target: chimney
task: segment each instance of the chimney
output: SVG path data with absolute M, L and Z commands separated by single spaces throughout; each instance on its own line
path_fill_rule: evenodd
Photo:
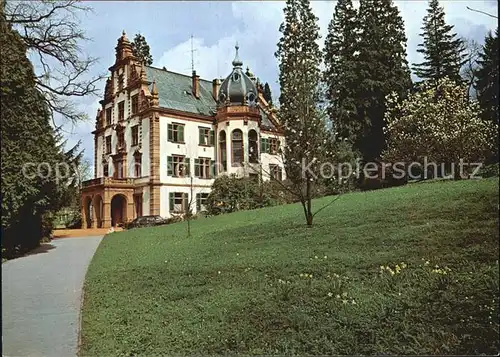
M 217 78 L 212 81 L 212 94 L 215 100 L 217 100 L 218 96 L 219 86 L 220 88 L 220 82 Z
M 197 75 L 195 70 L 193 70 L 192 75 L 192 89 L 193 95 L 197 98 L 201 97 L 200 96 L 199 81 L 199 76 Z

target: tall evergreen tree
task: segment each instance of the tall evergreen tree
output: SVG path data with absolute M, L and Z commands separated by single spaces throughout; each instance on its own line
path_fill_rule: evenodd
M 264 88 L 263 95 L 265 100 L 271 105 L 272 105 L 272 95 L 270 87 L 268 83 L 266 82 L 264 86 Z
M 478 64 L 478 68 L 476 72 L 476 81 L 475 86 L 479 103 L 482 111 L 482 117 L 486 120 L 492 121 L 498 124 L 499 122 L 498 104 L 499 98 L 499 51 L 498 28 L 497 28 L 494 37 L 490 31 L 485 39 L 485 42 L 479 55 Z
M 317 177 L 317 168 L 314 163 L 322 158 L 326 137 L 324 121 L 321 115 L 320 102 L 320 74 L 321 52 L 317 43 L 319 36 L 319 28 L 316 17 L 312 11 L 309 0 L 287 0 L 284 10 L 285 19 L 280 28 L 281 36 L 276 54 L 279 63 L 280 103 L 279 119 L 283 129 L 287 145 L 283 149 L 283 155 L 287 177 L 293 184 L 293 192 L 300 201 L 303 207 L 307 225 L 311 226 L 313 221 L 312 202 L 314 187 Z M 304 166 L 311 169 L 303 170 Z
M 325 48 L 324 52 L 325 64 L 325 69 L 323 77 L 326 87 L 326 97 L 328 101 L 328 113 L 331 124 L 339 137 L 354 140 L 356 135 L 360 128 L 356 123 L 355 116 L 356 109 L 353 96 L 353 90 L 357 85 L 357 77 L 355 71 L 355 56 L 357 37 L 357 13 L 352 4 L 352 0 L 339 0 L 336 5 L 333 17 L 328 28 L 328 34 L 325 41 Z
M 452 31 L 455 26 L 446 24 L 445 19 L 445 13 L 443 7 L 439 6 L 439 0 L 430 0 L 427 14 L 423 20 L 423 32 L 419 35 L 423 37 L 423 43 L 419 44 L 418 52 L 423 54 L 425 60 L 421 63 L 413 64 L 415 73 L 421 80 L 431 80 L 436 83 L 442 78 L 447 77 L 455 81 L 461 81 L 460 71 L 462 66 L 465 62 L 465 50 L 463 41 Z
M 356 46 L 358 56 L 355 62 L 355 72 L 358 77 L 354 95 L 356 106 L 356 120 L 361 127 L 360 134 L 354 145 L 360 151 L 365 160 L 373 160 L 378 158 L 385 146 L 384 117 L 386 106 L 385 100 L 386 96 L 394 92 L 402 99 L 411 87 L 410 72 L 406 58 L 406 39 L 403 22 L 398 9 L 391 0 L 360 0 L 360 4 L 358 20 L 359 26 L 359 40 Z
M 152 65 L 153 61 L 152 55 L 150 53 L 150 48 L 145 38 L 145 37 L 140 34 L 136 34 L 133 41 L 131 45 L 132 49 L 133 55 L 142 59 L 144 63 L 148 66 Z
M 5 45 L 3 54 L 0 58 L 2 71 L 1 72 L 1 152 L 2 156 L 1 167 L 1 197 L 2 215 L 1 224 L 2 247 L 7 249 L 7 256 L 31 249 L 38 245 L 44 230 L 42 226 L 45 214 L 59 208 L 62 201 L 62 187 L 55 172 L 57 164 L 65 161 L 65 156 L 58 147 L 56 137 L 50 123 L 50 110 L 42 94 L 36 87 L 35 76 L 33 68 L 26 55 L 27 48 L 20 36 L 6 21 L 0 21 L 1 31 L 1 43 Z

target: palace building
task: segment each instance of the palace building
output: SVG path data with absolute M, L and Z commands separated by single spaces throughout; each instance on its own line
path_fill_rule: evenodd
M 190 203 L 193 212 L 202 211 L 214 180 L 219 175 L 235 174 L 239 177 L 251 176 L 258 180 L 284 179 L 284 171 L 279 149 L 285 142 L 273 109 L 264 99 L 262 89 L 251 72 L 242 70 L 243 63 L 239 58 L 237 45 L 232 73 L 221 82 L 218 78 L 211 81 L 201 79 L 194 70 L 191 76 L 172 72 L 167 70 L 144 65 L 139 58 L 133 56 L 131 44 L 124 33 L 118 40 L 115 63 L 109 68 L 110 76 L 106 82 L 104 98 L 100 101 L 101 107 L 97 113 L 94 135 L 94 179 L 84 182 L 82 192 L 82 228 L 105 228 L 117 225 L 144 215 L 159 215 L 166 218 L 186 212 Z

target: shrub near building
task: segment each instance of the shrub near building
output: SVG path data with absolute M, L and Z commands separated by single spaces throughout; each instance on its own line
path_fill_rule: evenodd
M 229 213 L 241 210 L 246 210 L 295 202 L 296 200 L 286 189 L 287 182 L 268 181 L 260 183 L 252 178 L 238 178 L 234 175 L 222 176 L 215 180 L 206 205 L 208 214 L 215 215 Z

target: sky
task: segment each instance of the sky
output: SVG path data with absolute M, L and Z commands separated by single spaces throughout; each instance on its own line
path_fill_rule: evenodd
M 92 12 L 78 14 L 82 28 L 91 40 L 82 44 L 82 50 L 87 56 L 96 57 L 100 60 L 87 75 L 109 74 L 108 68 L 113 65 L 117 40 L 124 29 L 130 41 L 137 32 L 144 35 L 150 47 L 154 66 L 190 75 L 192 55 L 197 73 L 203 79 L 225 78 L 231 71 L 235 51 L 234 46 L 238 41 L 240 58 L 261 81 L 270 83 L 274 98 L 278 93 L 278 68 L 274 53 L 281 34 L 278 30 L 283 18 L 284 1 L 89 1 L 85 4 L 92 8 Z M 498 5 L 496 0 L 457 0 L 445 1 L 439 3 L 445 8 L 447 23 L 454 25 L 454 31 L 460 36 L 482 43 L 487 32 L 496 29 L 499 21 L 489 16 L 467 10 L 466 6 L 492 14 L 498 14 Z M 399 8 L 405 25 L 408 61 L 412 63 L 419 62 L 422 58 L 416 51 L 420 38 L 422 20 L 426 13 L 427 1 L 417 0 L 394 1 Z M 96 112 L 102 97 L 89 97 L 74 99 L 77 106 L 88 114 L 90 120 L 75 126 L 68 124 L 64 126 L 69 146 L 81 139 L 85 151 L 84 156 L 93 163 L 93 134 Z M 318 19 L 323 43 L 336 1 L 312 1 L 311 5 Z M 104 79 L 98 87 L 103 95 L 105 83 Z M 195 52 L 191 53 L 191 35 Z

